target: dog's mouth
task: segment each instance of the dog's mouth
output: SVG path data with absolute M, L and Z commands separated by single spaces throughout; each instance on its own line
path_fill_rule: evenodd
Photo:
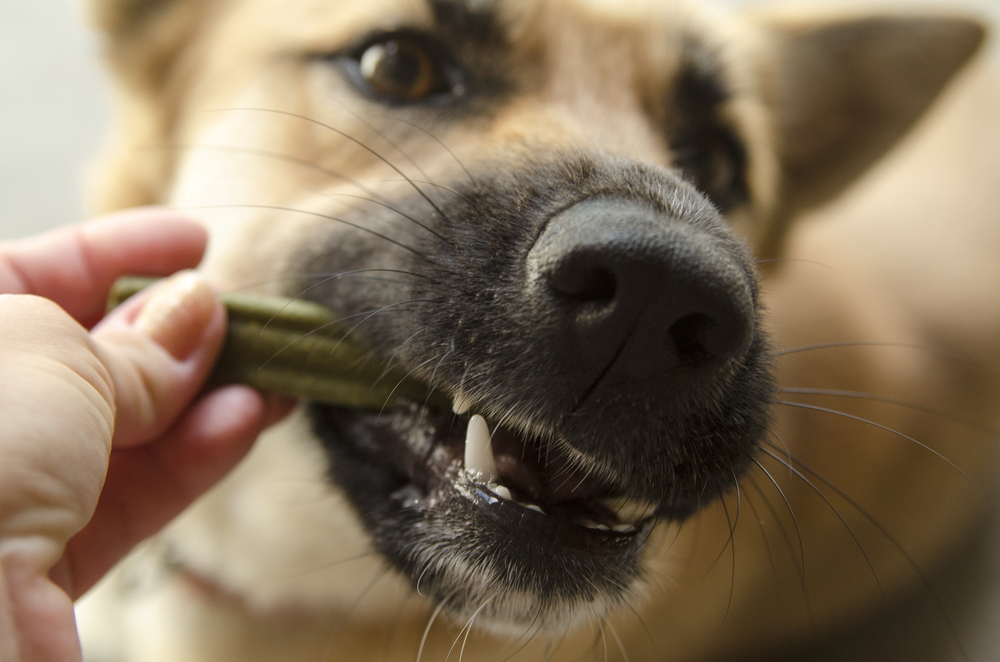
M 382 475 L 384 508 L 398 512 L 425 516 L 454 507 L 458 499 L 506 535 L 567 553 L 604 556 L 632 552 L 657 518 L 657 504 L 628 496 L 605 479 L 566 444 L 515 431 L 511 426 L 492 424 L 480 414 L 470 412 L 468 403 L 459 398 L 451 411 L 438 406 L 402 400 L 386 411 L 372 412 L 327 408 L 324 419 L 348 434 L 336 435 L 352 449 L 355 462 L 367 462 L 369 471 Z
M 594 536 L 588 532 L 600 531 L 633 536 L 645 524 L 652 521 L 657 508 L 654 504 L 615 494 L 614 488 L 599 477 L 593 469 L 582 467 L 570 451 L 554 443 L 544 444 L 540 438 L 520 435 L 501 426 L 491 431 L 485 418 L 475 413 L 459 421 L 465 429 L 462 446 L 464 466 L 456 485 L 459 490 L 496 506 L 496 514 L 510 526 L 520 529 L 526 520 L 539 526 L 528 527 L 542 531 L 534 537 L 541 537 L 553 545 L 583 543 L 592 550 L 594 543 L 614 542 L 616 537 Z
M 517 432 L 506 425 L 492 425 L 479 414 L 400 399 L 390 408 L 381 412 L 313 405 L 314 425 L 331 458 L 331 477 L 350 499 L 369 532 L 375 548 L 410 580 L 419 594 L 434 598 L 458 621 L 476 614 L 481 626 L 508 633 L 543 620 L 548 625 L 574 626 L 593 613 L 602 613 L 626 601 L 642 572 L 639 552 L 660 515 L 655 504 L 629 497 L 573 456 L 573 451 L 540 437 Z
M 369 532 L 375 548 L 409 579 L 418 593 L 434 598 L 456 621 L 476 615 L 480 626 L 508 633 L 541 621 L 550 626 L 574 626 L 594 613 L 602 613 L 627 601 L 643 571 L 639 554 L 659 515 L 655 504 L 628 496 L 574 456 L 574 451 L 548 439 L 515 431 L 510 425 L 493 424 L 477 413 L 400 399 L 386 411 L 368 411 L 313 405 L 315 427 L 331 458 L 331 477 L 350 499 Z

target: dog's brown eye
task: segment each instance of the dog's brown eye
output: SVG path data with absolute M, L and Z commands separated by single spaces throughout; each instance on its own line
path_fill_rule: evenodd
M 742 147 L 728 133 L 718 132 L 711 132 L 694 141 L 674 147 L 675 164 L 693 184 L 723 210 L 730 208 L 742 202 L 746 195 L 744 175 L 745 155 Z
M 431 49 L 416 39 L 404 36 L 394 36 L 382 39 L 365 47 L 358 60 L 358 70 L 361 77 L 376 94 L 400 101 L 417 101 L 432 95 L 449 92 L 452 86 L 444 69 Z

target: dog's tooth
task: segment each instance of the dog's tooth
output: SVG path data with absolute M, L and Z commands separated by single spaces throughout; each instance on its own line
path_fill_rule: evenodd
M 479 415 L 473 415 L 468 424 L 464 455 L 466 469 L 474 479 L 484 484 L 496 481 L 498 474 L 491 446 L 491 440 L 490 431 L 484 418 Z
M 462 415 L 469 411 L 473 403 L 473 401 L 466 394 L 459 392 L 454 396 L 453 403 L 453 412 L 458 415 Z
M 512 500 L 512 495 L 509 489 L 502 485 L 496 485 L 491 488 L 494 494 L 504 499 L 508 500 Z
M 534 504 L 522 504 L 524 508 L 543 514 L 545 514 L 543 509 L 539 506 Z

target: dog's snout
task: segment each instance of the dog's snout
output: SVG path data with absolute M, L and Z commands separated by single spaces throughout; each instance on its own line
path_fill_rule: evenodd
M 587 373 L 604 375 L 612 381 L 644 379 L 678 367 L 696 368 L 738 357 L 749 348 L 754 333 L 754 303 L 749 274 L 715 235 L 638 202 L 618 199 L 592 199 L 574 206 L 553 217 L 527 257 L 532 297 L 542 309 L 541 320 L 555 334 L 554 341 Z

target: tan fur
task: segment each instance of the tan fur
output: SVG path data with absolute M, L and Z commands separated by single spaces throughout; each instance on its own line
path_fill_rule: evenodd
M 646 110 L 678 65 L 681 24 L 713 37 L 737 83 L 754 92 L 726 108 L 751 141 L 752 203 L 732 218 L 734 229 L 764 253 L 780 254 L 763 286 L 778 349 L 829 343 L 894 343 L 833 347 L 779 356 L 777 366 L 780 386 L 861 392 L 921 406 L 994 430 L 1000 427 L 1000 221 L 994 188 L 1000 177 L 1000 100 L 994 72 L 982 66 L 966 72 L 905 142 L 838 201 L 789 226 L 788 221 L 862 172 L 878 155 L 859 147 L 839 162 L 821 140 L 809 148 L 803 117 L 818 125 L 831 100 L 818 92 L 787 87 L 785 63 L 803 26 L 821 22 L 815 15 L 766 14 L 734 22 L 675 2 L 554 1 L 500 3 L 523 33 L 516 42 L 525 60 L 549 46 L 542 75 L 523 96 L 488 121 L 434 127 L 433 132 L 461 158 L 502 152 L 509 143 L 586 146 L 669 167 L 669 150 Z M 527 660 L 603 659 L 658 660 L 738 660 L 823 636 L 927 588 L 922 581 L 962 548 L 990 505 L 1000 452 L 994 436 L 927 411 L 869 400 L 786 393 L 780 398 L 825 407 L 877 422 L 878 428 L 824 412 L 778 406 L 772 428 L 777 457 L 797 457 L 861 506 L 892 535 L 919 572 L 879 529 L 815 476 L 800 477 L 761 455 L 794 511 L 794 520 L 767 476 L 755 468 L 735 493 L 683 525 L 658 528 L 646 551 L 652 579 L 634 608 L 563 640 L 541 637 L 514 643 L 473 632 L 463 653 L 468 660 L 510 659 Z M 418 23 L 429 19 L 422 0 L 178 0 L 170 6 L 133 16 L 142 2 L 107 3 L 98 15 L 120 77 L 121 130 L 109 155 L 98 205 L 103 209 L 165 201 L 205 220 L 214 232 L 205 268 L 221 286 L 279 291 L 295 247 L 323 222 L 313 217 L 245 207 L 275 205 L 333 213 L 352 189 L 318 171 L 259 155 L 269 151 L 342 171 L 371 186 L 391 192 L 396 176 L 359 146 L 314 125 L 249 108 L 296 112 L 344 130 L 397 157 L 358 117 L 364 115 L 434 177 L 452 172 L 456 164 L 437 142 L 350 99 L 336 74 L 301 55 L 333 51 L 352 37 L 405 16 Z M 433 607 L 370 555 L 364 534 L 342 498 L 325 484 L 322 454 L 306 440 L 298 416 L 268 433 L 238 470 L 102 584 L 80 617 L 93 660 L 413 660 Z M 892 143 L 926 102 L 887 95 L 895 121 L 851 140 Z M 969 35 L 958 28 L 933 43 L 942 83 L 967 54 Z M 445 660 L 463 625 L 435 621 L 420 659 Z M 892 74 L 886 61 L 859 53 L 875 87 Z M 818 104 L 782 117 L 789 93 Z M 793 161 L 809 180 L 781 179 Z M 187 572 L 162 562 L 166 548 Z M 830 94 L 852 95 L 848 80 Z M 828 496 L 818 498 L 805 477 Z

